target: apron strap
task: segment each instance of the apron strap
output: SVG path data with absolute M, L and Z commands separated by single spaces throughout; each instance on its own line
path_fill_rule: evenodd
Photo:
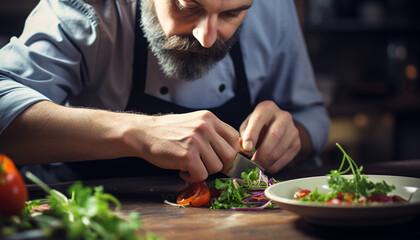
M 138 103 L 141 103 L 141 97 L 144 92 L 145 88 L 146 75 L 147 71 L 148 49 L 148 43 L 146 39 L 140 26 L 141 17 L 140 8 L 140 1 L 138 1 L 138 5 L 136 9 L 135 35 L 135 43 L 134 50 L 133 65 L 132 86 L 128 102 L 126 108 L 127 111 L 131 111 L 136 110 Z

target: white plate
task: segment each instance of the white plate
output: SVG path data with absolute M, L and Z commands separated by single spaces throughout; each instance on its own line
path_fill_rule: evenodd
M 309 222 L 322 225 L 341 226 L 366 226 L 381 225 L 401 223 L 415 218 L 420 212 L 420 179 L 408 177 L 380 175 L 366 175 L 370 181 L 375 182 L 386 181 L 386 183 L 394 185 L 397 188 L 389 194 L 394 195 L 398 195 L 407 200 L 412 196 L 410 203 L 379 204 L 364 206 L 350 206 L 340 205 L 340 206 L 298 201 L 293 198 L 294 193 L 302 189 L 314 190 L 317 186 L 320 193 L 326 193 L 330 192 L 327 182 L 327 176 L 303 178 L 277 183 L 269 187 L 265 191 L 265 195 L 276 203 L 280 208 L 290 211 L 299 215 Z

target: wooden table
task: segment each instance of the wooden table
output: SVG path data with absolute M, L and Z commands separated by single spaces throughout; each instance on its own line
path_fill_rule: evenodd
M 168 176 L 154 176 L 131 178 L 99 180 L 85 182 L 85 185 L 104 185 L 105 191 L 115 195 L 122 203 L 122 212 L 127 213 L 134 210 L 141 213 L 143 225 L 146 229 L 168 240 L 173 239 L 192 240 L 198 239 L 202 240 L 209 239 L 238 239 L 243 240 L 250 239 L 254 240 L 265 239 L 378 239 L 420 239 L 420 215 L 412 221 L 403 224 L 379 227 L 330 227 L 313 225 L 306 222 L 298 216 L 290 212 L 279 209 L 267 209 L 260 211 L 211 210 L 206 208 L 180 208 L 164 204 L 163 200 L 170 199 L 185 183 L 176 175 Z M 420 159 L 411 161 L 401 161 L 382 163 L 365 166 L 364 173 L 420 177 Z M 284 180 L 309 176 L 325 175 L 332 168 L 326 167 L 301 170 L 284 171 L 274 177 L 279 180 Z M 52 184 L 51 186 L 63 192 L 70 183 Z M 30 186 L 30 193 L 34 196 L 40 190 Z

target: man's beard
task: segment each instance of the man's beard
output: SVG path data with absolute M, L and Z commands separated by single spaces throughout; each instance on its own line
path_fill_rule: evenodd
M 192 80 L 200 78 L 206 74 L 214 65 L 218 61 L 224 58 L 233 44 L 235 44 L 238 38 L 239 28 L 230 39 L 225 42 L 217 39 L 211 48 L 205 48 L 191 35 L 174 35 L 167 38 L 164 33 L 159 23 L 152 1 L 146 0 L 141 1 L 141 25 L 144 34 L 149 44 L 150 49 L 157 59 L 163 72 L 167 77 L 188 80 Z

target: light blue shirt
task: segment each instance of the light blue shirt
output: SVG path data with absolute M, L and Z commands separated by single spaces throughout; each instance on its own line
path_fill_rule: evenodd
M 21 112 L 31 105 L 39 101 L 46 100 L 64 105 L 92 107 L 117 111 L 124 111 L 130 93 L 132 78 L 136 0 L 41 0 L 37 6 L 28 17 L 22 35 L 11 39 L 10 43 L 0 50 L 0 132 L 4 130 Z M 319 153 L 323 149 L 328 137 L 330 125 L 328 115 L 322 103 L 322 97 L 316 86 L 312 69 L 308 56 L 292 0 L 255 0 L 244 21 L 240 34 L 240 39 L 252 104 L 267 100 L 274 100 L 281 109 L 291 112 L 295 120 L 301 123 L 309 133 L 315 153 Z M 229 55 L 216 64 L 212 70 L 202 78 L 195 81 L 169 79 L 162 74 L 154 56 L 149 54 L 146 85 L 145 91 L 150 95 L 191 108 L 207 108 L 220 106 L 235 95 L 235 81 L 233 63 Z M 163 95 L 160 90 L 164 86 L 170 90 Z M 218 90 L 221 85 L 226 86 L 224 91 Z

